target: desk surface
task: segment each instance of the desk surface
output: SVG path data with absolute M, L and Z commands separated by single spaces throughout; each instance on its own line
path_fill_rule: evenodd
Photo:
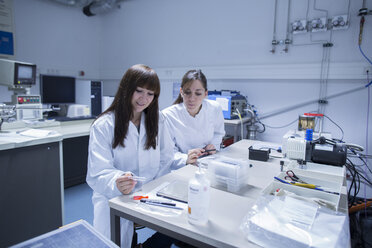
M 203 226 L 192 225 L 188 222 L 185 208 L 180 216 L 164 216 L 157 214 L 150 213 L 140 208 L 136 207 L 138 203 L 133 200 L 128 196 L 122 196 L 112 199 L 109 203 L 110 207 L 126 214 L 122 216 L 139 224 L 147 226 L 155 230 L 161 231 L 168 235 L 199 247 L 259 247 L 254 244 L 247 241 L 239 229 L 239 224 L 245 215 L 254 204 L 254 198 L 250 198 L 237 195 L 216 189 L 211 188 L 211 202 L 209 214 L 209 220 L 207 224 Z M 181 169 L 180 175 L 177 173 L 171 173 L 166 175 L 143 186 L 142 192 L 148 192 L 165 182 L 169 182 L 173 180 L 180 180 L 187 181 L 185 174 L 192 174 L 196 167 L 188 166 Z M 212 204 L 219 199 L 224 199 L 218 204 Z
M 251 175 L 248 180 L 248 184 L 242 188 L 238 195 L 214 188 L 211 188 L 211 202 L 209 214 L 209 220 L 206 226 L 198 226 L 190 224 L 187 219 L 186 209 L 185 208 L 180 216 L 175 216 L 169 217 L 150 213 L 136 207 L 138 203 L 131 199 L 130 196 L 121 196 L 114 198 L 109 201 L 110 208 L 116 210 L 116 213 L 120 216 L 164 233 L 168 235 L 185 241 L 196 246 L 203 247 L 259 247 L 247 240 L 239 229 L 240 222 L 254 204 L 262 189 L 271 182 L 273 177 L 279 173 L 280 167 L 278 159 L 273 159 L 270 163 L 256 161 L 252 162 Z M 197 167 L 189 165 L 182 168 L 155 180 L 143 186 L 142 191 L 144 195 L 165 182 L 169 182 L 176 179 L 186 181 L 193 176 Z M 248 160 L 248 146 L 262 142 L 257 141 L 243 140 L 227 148 L 218 154 Z
M 88 120 L 84 120 L 65 122 L 45 122 L 31 124 L 27 125 L 23 123 L 14 124 L 14 128 L 9 124 L 5 125 L 4 132 L 0 133 L 0 150 L 4 150 L 9 149 L 34 145 L 60 141 L 64 139 L 69 138 L 89 135 L 90 127 L 93 119 Z M 46 130 L 55 131 L 55 133 L 46 137 L 39 138 L 22 136 L 18 132 L 32 128 L 36 128 Z

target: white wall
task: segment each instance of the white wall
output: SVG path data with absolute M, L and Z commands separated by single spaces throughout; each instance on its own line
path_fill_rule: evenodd
M 16 60 L 37 63 L 39 72 L 44 73 L 78 76 L 79 70 L 84 70 L 86 75 L 80 79 L 104 79 L 104 95 L 114 95 L 119 81 L 124 72 L 132 65 L 138 63 L 147 64 L 156 69 L 161 79 L 162 89 L 159 107 L 164 108 L 172 103 L 172 82 L 179 82 L 186 71 L 191 68 L 201 68 L 207 76 L 210 89 L 231 89 L 238 90 L 248 97 L 250 103 L 255 105 L 261 115 L 300 103 L 319 98 L 319 93 L 322 55 L 324 51 L 321 44 L 306 45 L 318 41 L 330 40 L 334 45 L 330 50 L 328 95 L 349 90 L 366 84 L 367 80 L 364 72 L 367 67 L 372 69 L 360 53 L 357 45 L 359 30 L 358 10 L 362 7 L 362 0 L 352 0 L 350 6 L 350 27 L 346 30 L 309 34 L 301 34 L 293 36 L 294 45 L 290 45 L 288 53 L 282 52 L 283 46 L 278 46 L 275 54 L 268 52 L 272 47 L 274 15 L 274 1 L 234 0 L 145 0 L 123 1 L 120 8 L 100 16 L 86 17 L 80 9 L 67 7 L 47 0 L 14 0 L 16 39 Z M 365 146 L 368 139 L 369 153 L 372 151 L 371 126 L 369 130 L 369 137 L 366 138 L 367 90 L 362 90 L 329 100 L 325 113 L 344 129 L 346 141 Z M 328 17 L 348 13 L 348 0 L 297 0 L 291 1 L 290 22 L 296 19 L 309 19 L 325 16 L 326 12 L 313 9 L 327 10 Z M 316 103 L 261 120 L 269 126 L 281 126 L 290 122 L 305 112 L 318 109 Z M 287 0 L 278 0 L 277 29 L 277 39 L 285 39 Z M 367 15 L 364 31 L 363 49 L 368 56 L 372 58 L 372 17 Z M 258 137 L 263 140 L 281 142 L 282 135 L 290 128 L 295 128 L 296 123 L 290 127 L 279 129 L 268 129 Z M 325 120 L 325 131 L 331 132 L 335 138 L 340 138 L 340 131 L 330 122 Z M 6 87 L 0 86 L 0 101 L 8 101 L 11 96 Z M 368 9 L 372 9 L 372 1 L 366 1 Z M 38 93 L 38 85 L 31 90 Z
M 201 68 L 205 73 L 209 81 L 209 89 L 230 89 L 239 90 L 244 95 L 248 96 L 249 102 L 257 107 L 260 116 L 305 102 L 319 99 L 321 72 L 321 63 L 325 50 L 322 46 L 325 40 L 334 43 L 330 50 L 327 95 L 345 92 L 362 86 L 367 83 L 365 71 L 367 67 L 372 68 L 364 59 L 358 49 L 359 20 L 358 11 L 362 6 L 362 0 L 350 2 L 350 27 L 346 30 L 329 31 L 321 33 L 295 35 L 287 53 L 283 52 L 283 46 L 278 46 L 275 54 L 270 53 L 273 36 L 274 10 L 274 1 L 234 0 L 156 0 L 123 1 L 121 9 L 103 18 L 103 42 L 111 45 L 101 51 L 102 66 L 101 75 L 104 80 L 107 93 L 114 94 L 118 80 L 126 69 L 133 64 L 140 63 L 147 64 L 155 68 L 161 78 L 162 88 L 160 103 L 161 108 L 169 106 L 172 102 L 173 82 L 179 82 L 186 71 L 192 68 Z M 370 154 L 372 150 L 372 139 L 366 137 L 367 109 L 367 89 L 330 99 L 325 109 L 325 114 L 343 128 L 345 134 L 344 140 L 367 147 L 367 140 Z M 321 1 L 291 0 L 290 22 L 299 19 L 310 19 L 318 17 L 348 14 L 350 1 L 331 0 Z M 314 103 L 261 120 L 269 126 L 282 126 L 296 119 L 300 115 L 306 112 L 317 110 L 318 105 Z M 277 29 L 277 39 L 285 39 L 286 31 L 287 5 L 288 1 L 278 0 Z M 290 126 L 280 129 L 267 128 L 265 132 L 258 135 L 258 139 L 281 143 L 282 136 L 290 129 L 296 128 L 297 122 Z M 364 30 L 363 50 L 372 58 L 372 17 L 367 17 Z M 334 138 L 341 138 L 341 130 L 329 121 L 325 119 L 324 130 L 332 133 Z M 372 2 L 367 0 L 368 8 L 372 8 Z M 371 137 L 372 129 L 370 124 L 369 129 L 369 137 Z
M 13 2 L 16 44 L 16 60 L 28 62 L 36 64 L 39 73 L 58 75 L 65 75 L 78 77 L 80 69 L 84 71 L 87 79 L 100 79 L 100 61 L 99 57 L 101 41 L 100 40 L 101 26 L 100 17 L 89 18 L 82 14 L 81 10 L 45 0 L 14 0 Z M 0 86 L 0 102 L 10 101 L 11 92 L 4 86 Z M 38 85 L 31 88 L 31 92 L 37 94 L 39 90 Z

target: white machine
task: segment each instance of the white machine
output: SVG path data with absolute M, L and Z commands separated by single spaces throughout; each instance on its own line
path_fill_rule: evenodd
M 73 117 L 90 116 L 91 114 L 91 110 L 89 106 L 87 105 L 77 104 L 73 104 L 68 107 L 67 116 L 68 117 Z
M 18 120 L 35 120 L 42 119 L 42 108 L 41 99 L 39 95 L 30 95 L 30 87 L 36 84 L 36 65 L 31 63 L 22 62 L 4 59 L 0 59 L 0 84 L 3 85 L 8 86 L 8 89 L 14 92 L 12 96 L 12 100 L 8 105 L 15 106 L 15 115 Z
M 35 120 L 42 119 L 43 117 L 42 112 L 42 108 L 41 99 L 40 95 L 13 95 L 12 98 L 12 103 L 15 105 L 16 109 L 16 114 L 17 120 Z
M 282 147 L 282 151 L 285 156 L 290 159 L 299 160 L 307 161 L 309 158 L 311 150 L 311 143 L 306 141 L 305 136 L 305 131 L 291 130 L 290 130 L 283 136 Z M 324 133 L 324 132 L 320 134 L 318 133 L 313 133 L 313 140 L 317 140 L 320 136 L 322 136 L 328 139 L 332 139 L 332 137 L 330 133 Z

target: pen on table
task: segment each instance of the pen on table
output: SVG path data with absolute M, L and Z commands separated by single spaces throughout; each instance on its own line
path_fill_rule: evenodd
M 166 205 L 157 203 L 149 202 L 142 202 L 145 204 L 156 206 L 169 208 L 174 209 L 183 210 L 183 208 L 175 206 Z
M 140 202 L 147 203 L 153 203 L 166 205 L 171 206 L 176 206 L 176 204 L 174 203 L 161 201 L 155 200 L 144 199 L 140 199 Z

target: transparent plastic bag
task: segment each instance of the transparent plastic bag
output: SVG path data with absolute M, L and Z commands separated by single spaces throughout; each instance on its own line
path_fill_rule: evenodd
M 240 228 L 248 240 L 264 247 L 280 247 L 291 248 L 314 247 L 324 247 L 328 248 L 337 247 L 350 247 L 350 238 L 348 216 L 344 213 L 333 211 L 325 207 L 314 205 L 310 206 L 306 206 L 307 210 L 295 209 L 302 204 L 295 205 L 298 199 L 289 199 L 289 196 L 262 195 L 248 213 L 243 219 Z M 303 211 L 308 212 L 314 210 L 314 215 L 303 216 L 297 215 Z M 291 216 L 290 212 L 298 212 Z M 312 204 L 303 201 L 303 204 Z M 295 204 L 292 206 L 287 204 Z

